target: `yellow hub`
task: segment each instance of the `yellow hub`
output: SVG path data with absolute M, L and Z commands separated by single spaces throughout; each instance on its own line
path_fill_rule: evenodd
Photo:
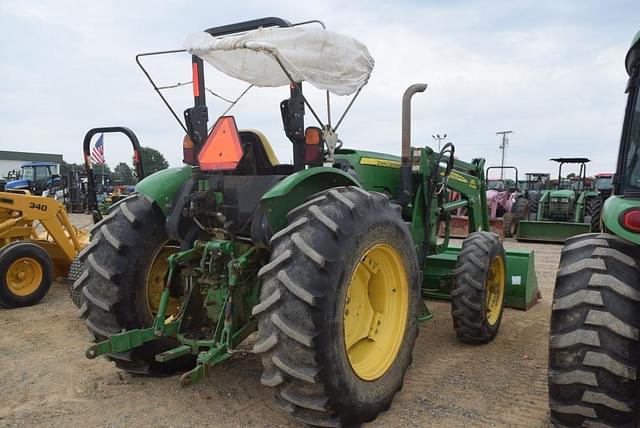
M 40 287 L 43 277 L 43 271 L 42 267 L 38 261 L 29 257 L 22 257 L 13 262 L 9 267 L 6 273 L 6 283 L 10 292 L 17 296 L 23 297 L 31 295 Z
M 160 250 L 156 256 L 149 270 L 147 281 L 147 300 L 152 317 L 156 315 L 158 311 L 161 295 L 165 285 L 165 276 L 168 269 L 168 262 L 167 258 L 171 255 L 179 251 L 179 247 L 165 244 Z M 168 315 L 177 313 L 180 299 L 170 298 L 167 307 L 166 314 Z
M 367 249 L 354 269 L 347 291 L 344 312 L 344 336 L 345 346 L 350 364 L 356 375 L 363 380 L 372 381 L 382 377 L 392 365 L 395 360 L 404 337 L 409 309 L 409 288 L 405 267 L 399 254 L 394 248 L 386 244 L 377 244 Z
M 505 266 L 504 259 L 498 255 L 491 262 L 486 282 L 486 315 L 488 324 L 495 325 L 500 316 L 505 294 Z

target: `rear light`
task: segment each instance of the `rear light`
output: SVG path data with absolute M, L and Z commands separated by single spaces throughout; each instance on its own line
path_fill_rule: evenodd
M 216 122 L 213 129 L 198 156 L 198 160 L 201 170 L 205 171 L 218 170 L 232 170 L 236 168 L 243 155 L 243 152 L 237 127 L 233 116 L 221 116 Z
M 194 165 L 195 158 L 194 157 L 194 145 L 192 141 L 188 135 L 185 135 L 183 139 L 183 163 L 191 165 Z
M 305 151 L 304 158 L 305 164 L 310 165 L 318 164 L 322 162 L 322 150 L 323 148 L 322 131 L 319 127 L 308 127 L 305 131 Z
M 194 97 L 198 98 L 200 94 L 199 91 L 199 83 L 198 64 L 194 62 L 193 64 L 192 62 L 192 79 L 193 93 Z
M 620 222 L 624 228 L 632 232 L 636 233 L 640 233 L 640 208 L 633 208 L 626 211 L 621 215 Z

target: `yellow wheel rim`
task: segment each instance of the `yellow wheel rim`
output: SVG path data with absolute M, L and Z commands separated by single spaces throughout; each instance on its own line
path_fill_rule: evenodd
M 38 261 L 29 257 L 24 257 L 16 260 L 10 265 L 6 273 L 6 282 L 10 292 L 17 296 L 28 296 L 34 293 L 40 287 L 43 277 L 43 271 L 42 267 Z
M 488 324 L 495 325 L 499 318 L 502 309 L 505 292 L 505 265 L 503 257 L 497 256 L 492 261 L 490 265 L 486 283 L 486 315 Z
M 147 276 L 147 299 L 150 312 L 152 316 L 156 315 L 158 311 L 161 295 L 165 285 L 165 276 L 168 269 L 168 257 L 173 254 L 179 251 L 179 247 L 170 245 L 164 245 L 159 251 L 154 260 Z M 166 315 L 177 314 L 180 300 L 175 298 L 170 298 L 167 306 Z
M 356 375 L 363 380 L 372 381 L 382 377 L 392 365 L 396 358 L 403 340 L 407 321 L 409 302 L 408 282 L 405 267 L 399 254 L 394 248 L 386 244 L 376 244 L 366 251 L 354 269 L 347 291 L 344 312 L 344 341 L 350 364 Z

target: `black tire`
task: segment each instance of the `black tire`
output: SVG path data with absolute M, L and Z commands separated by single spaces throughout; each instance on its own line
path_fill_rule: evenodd
M 97 342 L 122 331 L 152 326 L 153 318 L 147 298 L 147 279 L 152 262 L 168 240 L 165 230 L 165 217 L 156 204 L 140 194 L 134 194 L 119 202 L 102 220 L 93 227 L 91 243 L 77 256 L 83 262 L 83 274 L 75 281 L 74 288 L 82 291 L 84 300 L 78 312 Z M 164 363 L 155 362 L 155 355 L 176 346 L 177 342 L 173 338 L 163 337 L 126 353 L 115 353 L 106 355 L 121 369 L 138 374 L 166 374 L 193 364 L 192 356 Z
M 473 232 L 464 241 L 456 263 L 454 283 L 451 293 L 451 306 L 454 328 L 460 340 L 467 343 L 482 344 L 492 341 L 498 333 L 504 309 L 504 301 L 506 294 L 506 265 L 505 252 L 498 235 L 490 232 Z M 502 296 L 496 320 L 491 321 L 488 316 L 486 301 L 488 281 L 490 277 L 490 267 L 499 257 L 503 264 L 502 276 L 503 291 Z
M 514 214 L 510 213 L 505 213 L 502 218 L 503 220 L 503 233 L 505 238 L 509 238 L 514 236 L 517 231 L 517 223 L 515 217 L 514 219 Z
M 527 219 L 530 212 L 530 205 L 528 200 L 521 196 L 517 198 L 517 199 L 511 210 L 516 220 L 516 223 L 523 219 Z
M 585 206 L 585 217 L 589 216 L 590 220 L 591 228 L 591 232 L 600 232 L 600 221 L 602 204 L 602 200 L 599 196 L 597 197 L 590 197 L 586 199 Z
M 76 288 L 76 282 L 81 276 L 83 272 L 83 264 L 82 260 L 77 256 L 72 263 L 69 269 L 69 273 L 67 279 L 68 289 L 69 295 L 76 307 L 80 308 L 84 300 L 82 291 L 86 282 L 79 282 Z
M 23 241 L 19 241 L 7 245 L 0 249 L 0 305 L 9 308 L 15 308 L 33 305 L 39 302 L 47 293 L 50 288 L 53 281 L 53 265 L 50 256 L 39 246 L 33 243 Z M 28 294 L 24 295 L 16 294 L 9 285 L 9 281 L 16 281 L 12 274 L 16 273 L 25 274 L 22 272 L 17 272 L 18 266 L 13 264 L 20 259 L 28 259 L 27 266 L 28 268 L 30 263 L 34 263 L 35 268 L 40 270 L 40 282 L 35 277 L 33 285 L 36 287 Z
M 263 278 L 261 301 L 253 310 L 259 321 L 258 327 L 259 337 L 253 351 L 261 354 L 264 369 L 261 381 L 265 385 L 277 389 L 277 403 L 298 421 L 313 426 L 351 426 L 375 419 L 379 413 L 388 409 L 395 394 L 402 386 L 406 371 L 412 360 L 412 352 L 418 329 L 417 318 L 421 306 L 419 272 L 417 258 L 407 224 L 401 219 L 399 206 L 391 204 L 384 194 L 370 193 L 356 187 L 341 187 L 322 192 L 288 214 L 289 226 L 275 234 L 271 240 L 273 250 L 270 262 L 262 268 L 259 275 Z M 374 380 L 364 381 L 352 369 L 346 352 L 343 317 L 346 312 L 346 293 L 353 271 L 369 247 L 378 243 L 386 243 L 400 254 L 407 275 L 408 309 L 406 328 L 396 356 L 386 372 Z
M 536 214 L 538 210 L 539 203 L 540 197 L 540 192 L 536 191 L 533 191 L 529 192 L 529 206 L 530 214 Z
M 638 365 L 640 361 L 640 350 L 638 339 L 640 328 L 640 252 L 638 246 L 609 234 L 583 234 L 569 239 L 565 242 L 556 279 L 550 327 L 549 354 L 549 400 L 552 421 L 561 426 L 636 426 L 638 414 L 638 393 L 640 386 L 638 379 Z

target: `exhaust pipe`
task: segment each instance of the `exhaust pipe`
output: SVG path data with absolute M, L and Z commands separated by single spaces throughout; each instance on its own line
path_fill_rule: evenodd
M 411 178 L 412 173 L 411 156 L 411 100 L 414 94 L 425 91 L 428 85 L 419 83 L 408 87 L 404 93 L 402 101 L 402 146 L 400 174 L 400 187 L 398 197 L 396 202 L 403 206 L 408 204 L 411 198 L 412 189 Z

